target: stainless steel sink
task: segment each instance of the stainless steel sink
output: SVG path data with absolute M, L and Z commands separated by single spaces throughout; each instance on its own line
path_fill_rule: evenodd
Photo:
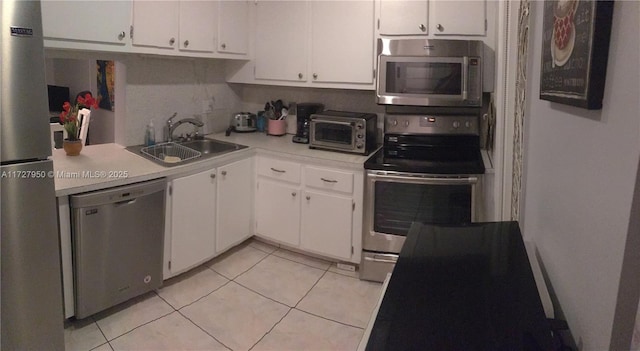
M 197 140 L 182 142 L 179 144 L 181 145 L 200 152 L 204 155 L 211 154 L 218 154 L 236 150 L 246 147 L 246 146 L 231 143 L 208 139 L 201 140 Z
M 243 145 L 215 140 L 209 139 L 203 139 L 174 143 L 174 142 L 159 144 L 150 147 L 146 147 L 142 145 L 127 147 L 126 150 L 144 157 L 165 167 L 170 167 L 221 155 L 248 147 Z

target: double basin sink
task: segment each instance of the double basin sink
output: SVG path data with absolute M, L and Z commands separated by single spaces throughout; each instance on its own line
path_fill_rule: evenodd
M 168 167 L 184 164 L 190 162 L 214 157 L 245 148 L 248 146 L 232 143 L 209 139 L 202 139 L 200 140 L 194 140 L 179 142 L 170 142 L 162 143 L 151 146 L 134 146 L 125 148 L 129 151 L 142 156 L 163 166 Z

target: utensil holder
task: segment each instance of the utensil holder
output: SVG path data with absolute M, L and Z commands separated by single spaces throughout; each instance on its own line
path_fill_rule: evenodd
M 277 136 L 281 136 L 286 134 L 286 120 L 270 120 L 272 119 L 268 120 L 268 129 L 267 134 L 270 135 Z

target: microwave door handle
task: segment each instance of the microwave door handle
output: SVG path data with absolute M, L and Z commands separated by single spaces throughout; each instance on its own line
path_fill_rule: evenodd
M 468 77 L 469 73 L 469 57 L 465 56 L 463 57 L 462 70 L 462 100 L 466 100 L 468 99 L 469 81 Z

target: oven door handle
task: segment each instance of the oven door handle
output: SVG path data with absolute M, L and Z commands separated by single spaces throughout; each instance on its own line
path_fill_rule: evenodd
M 389 263 L 393 264 L 397 263 L 398 257 L 398 255 L 390 254 L 376 254 L 372 256 L 374 257 L 365 256 L 364 259 L 366 261 L 384 263 Z
M 462 100 L 465 101 L 468 99 L 469 81 L 469 57 L 465 56 L 463 57 L 462 72 Z
M 394 175 L 384 174 L 369 174 L 368 176 L 376 180 L 383 180 L 388 181 L 409 183 L 422 184 L 447 185 L 459 185 L 476 184 L 478 181 L 478 177 L 473 176 L 457 178 L 435 177 L 425 176 L 421 175 L 411 176 Z

